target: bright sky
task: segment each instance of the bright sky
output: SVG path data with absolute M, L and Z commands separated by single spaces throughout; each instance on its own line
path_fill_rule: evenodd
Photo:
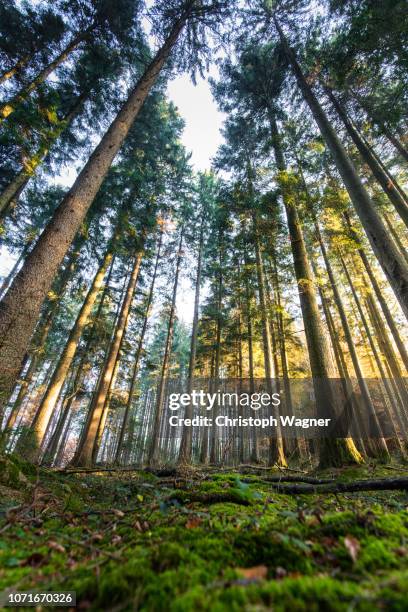
M 178 108 L 180 114 L 186 123 L 182 140 L 187 150 L 193 153 L 191 161 L 195 170 L 205 170 L 210 168 L 212 159 L 222 141 L 220 130 L 225 116 L 217 110 L 217 106 L 212 96 L 208 81 L 200 79 L 195 87 L 189 76 L 183 74 L 171 81 L 168 86 L 168 96 Z M 216 76 L 214 68 L 209 74 Z
M 186 124 L 182 137 L 182 141 L 187 150 L 192 153 L 191 163 L 195 171 L 211 169 L 211 161 L 223 139 L 220 132 L 224 119 L 224 115 L 218 111 L 217 106 L 212 96 L 208 80 L 197 79 L 197 86 L 193 84 L 189 76 L 183 74 L 170 81 L 168 88 L 168 97 L 177 107 Z M 192 323 L 194 303 L 194 294 L 189 280 L 182 275 L 180 279 L 180 284 L 177 299 L 177 311 L 180 318 L 188 324 Z M 211 76 L 218 76 L 214 68 L 209 71 Z

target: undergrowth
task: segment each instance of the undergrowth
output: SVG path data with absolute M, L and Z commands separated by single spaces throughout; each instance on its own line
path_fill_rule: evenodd
M 0 537 L 0 589 L 55 591 L 76 590 L 78 610 L 136 610 L 184 612 L 197 611 L 247 611 L 380 610 L 403 611 L 408 610 L 408 536 L 407 493 L 402 491 L 329 495 L 284 495 L 275 493 L 261 475 L 196 470 L 179 478 L 160 478 L 145 472 L 66 474 L 42 470 L 38 472 L 20 462 L 15 464 L 25 477 L 2 486 Z M 398 467 L 392 474 L 384 467 L 371 466 L 317 474 L 343 480 L 376 476 L 398 476 Z

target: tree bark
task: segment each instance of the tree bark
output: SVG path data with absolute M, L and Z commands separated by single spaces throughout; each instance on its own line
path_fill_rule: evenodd
M 364 405 L 369 415 L 373 439 L 371 443 L 376 445 L 379 456 L 384 459 L 389 460 L 389 454 L 386 442 L 383 436 L 373 403 L 362 371 L 357 353 L 341 297 L 337 285 L 335 277 L 320 230 L 318 223 L 315 221 L 315 230 L 329 279 L 335 302 L 340 318 L 344 334 L 357 379 Z
M 70 253 L 68 261 L 65 267 L 62 271 L 57 283 L 56 294 L 53 300 L 48 302 L 47 307 L 43 312 L 34 334 L 30 349 L 25 355 L 23 359 L 24 363 L 29 357 L 31 353 L 31 359 L 27 370 L 20 384 L 20 388 L 7 422 L 5 430 L 10 430 L 14 425 L 20 408 L 26 396 L 39 364 L 47 338 L 52 326 L 53 321 L 67 286 L 72 276 L 80 251 L 80 246 L 83 240 L 80 235 L 76 241 L 75 247 Z
M 64 399 L 62 410 L 55 430 L 50 439 L 42 459 L 42 464 L 51 465 L 54 457 L 57 452 L 58 446 L 61 448 L 60 440 L 66 421 L 70 417 L 71 411 L 84 378 L 84 366 L 91 350 L 95 339 L 95 325 L 99 320 L 110 284 L 115 258 L 115 253 L 111 261 L 107 277 L 99 304 L 93 320 L 91 332 L 82 350 L 82 355 L 78 365 L 77 372 L 73 384 L 73 390 L 69 397 Z M 54 462 L 58 463 L 57 457 Z
M 160 432 L 162 420 L 163 408 L 163 397 L 165 384 L 171 353 L 175 316 L 176 312 L 176 302 L 178 286 L 180 267 L 183 254 L 183 241 L 185 228 L 183 227 L 181 231 L 179 244 L 178 248 L 172 298 L 169 316 L 168 327 L 164 352 L 162 363 L 161 374 L 157 391 L 155 410 L 153 418 L 153 426 L 150 445 L 148 452 L 148 464 L 151 466 L 158 458 L 158 454 L 160 446 Z
M 195 289 L 194 308 L 193 321 L 190 345 L 189 368 L 188 372 L 187 393 L 191 394 L 194 382 L 194 378 L 196 359 L 198 328 L 200 297 L 203 247 L 204 245 L 204 210 L 203 212 L 201 222 L 197 262 L 197 266 L 195 284 Z M 182 437 L 179 451 L 178 464 L 186 464 L 191 463 L 192 443 L 192 427 L 188 427 L 183 425 Z M 193 415 L 192 405 L 190 404 L 186 407 L 185 418 L 191 419 Z
M 256 213 L 254 213 L 253 220 L 255 245 L 256 267 L 257 273 L 258 287 L 262 324 L 263 345 L 265 376 L 269 395 L 271 396 L 274 392 L 272 381 L 274 374 L 272 356 L 272 344 L 271 331 L 266 294 L 264 271 L 259 241 L 259 233 Z M 287 463 L 285 455 L 282 434 L 278 426 L 276 441 L 271 438 L 270 443 L 270 460 L 271 464 L 277 464 L 282 467 L 287 467 Z
M 221 242 L 219 239 L 219 263 L 217 287 L 217 310 L 215 349 L 215 355 L 214 374 L 212 382 L 216 390 L 219 383 L 219 373 L 221 357 L 221 346 L 222 324 L 222 306 L 223 284 L 223 274 Z M 218 457 L 217 440 L 218 442 L 218 428 L 215 424 L 216 417 L 218 416 L 218 408 L 215 402 L 213 409 L 213 426 L 210 431 L 210 455 L 209 460 L 211 464 L 216 464 Z
M 278 341 L 280 353 L 282 373 L 284 383 L 285 401 L 285 409 L 288 415 L 293 415 L 293 407 L 291 390 L 289 369 L 286 346 L 285 329 L 283 318 L 281 295 L 279 277 L 275 256 L 272 257 L 272 282 L 276 296 L 277 310 L 276 314 L 278 334 Z
M 383 384 L 387 393 L 393 412 L 393 414 L 398 415 L 397 401 L 399 404 L 398 387 L 395 388 L 396 394 L 394 391 L 388 379 L 382 363 L 381 358 L 376 346 L 365 314 L 363 310 L 361 302 L 346 264 L 342 256 L 340 254 L 340 260 L 354 299 L 360 317 L 372 352 Z M 399 406 L 403 409 L 403 404 Z
M 245 312 L 247 328 L 248 363 L 249 387 L 249 391 L 251 395 L 255 392 L 254 373 L 253 341 L 253 331 L 251 305 L 251 294 L 248 275 L 249 275 L 249 264 L 247 256 L 245 256 L 245 268 L 244 272 L 245 280 L 245 297 L 246 305 Z M 259 463 L 259 454 L 257 428 L 253 427 L 251 429 L 251 442 L 252 446 L 251 449 L 250 460 L 255 463 Z
M 380 490 L 408 490 L 408 478 L 403 477 L 392 479 L 365 480 L 350 482 L 336 482 L 318 485 L 301 484 L 285 485 L 271 485 L 276 491 L 282 494 L 326 494 L 347 493 L 363 491 Z
M 315 293 L 315 280 L 309 262 L 299 217 L 294 201 L 294 194 L 289 191 L 285 182 L 278 177 L 287 216 L 293 258 L 304 325 L 316 401 L 317 414 L 325 418 L 329 417 L 336 421 L 336 401 L 330 379 L 332 372 L 332 364 L 327 340 L 322 323 Z M 360 462 L 362 459 L 351 438 L 320 439 L 320 465 L 341 465 L 348 462 Z M 286 165 L 280 142 L 280 137 L 275 117 L 271 108 L 269 117 L 271 125 L 272 141 L 277 167 L 282 176 L 286 171 Z
M 134 362 L 130 387 L 122 423 L 118 439 L 114 462 L 117 466 L 120 462 L 126 432 L 128 427 L 129 417 L 135 390 L 139 368 L 140 359 L 142 352 L 145 334 L 146 333 L 153 297 L 159 262 L 160 261 L 163 236 L 163 232 L 161 229 L 158 245 L 156 259 L 151 283 L 147 300 L 145 314 L 136 352 Z
M 140 249 L 135 256 L 133 267 L 128 283 L 114 334 L 107 357 L 104 364 L 99 381 L 98 387 L 95 393 L 90 406 L 86 424 L 76 453 L 71 464 L 78 466 L 89 467 L 92 465 L 95 444 L 97 437 L 99 425 L 107 396 L 111 384 L 114 367 L 122 343 L 128 320 L 129 313 L 135 290 L 138 278 L 141 260 L 144 252 Z
M 32 431 L 32 446 L 27 450 L 26 458 L 33 462 L 37 462 L 39 458 L 41 445 L 52 414 L 54 410 L 69 369 L 76 353 L 77 347 L 84 329 L 88 322 L 93 307 L 103 283 L 104 278 L 113 256 L 114 239 L 110 245 L 88 291 L 87 295 L 79 312 L 66 344 L 55 369 L 50 382 L 35 417 L 31 427 Z

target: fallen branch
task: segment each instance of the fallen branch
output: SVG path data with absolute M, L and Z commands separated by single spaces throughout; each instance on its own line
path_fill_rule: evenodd
M 301 476 L 289 476 L 272 476 L 270 477 L 266 476 L 256 480 L 248 478 L 244 479 L 240 479 L 245 483 L 249 483 L 248 484 L 257 482 L 264 483 L 291 483 L 305 483 L 313 485 L 320 485 L 336 483 L 333 479 L 320 479 L 311 477 Z

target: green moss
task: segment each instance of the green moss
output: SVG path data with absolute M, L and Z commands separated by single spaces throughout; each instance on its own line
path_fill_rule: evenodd
M 393 514 L 382 514 L 375 517 L 374 525 L 377 532 L 383 535 L 388 535 L 397 538 L 408 538 L 408 516 L 406 511 Z
M 324 577 L 302 577 L 298 578 L 288 578 L 281 581 L 272 581 L 246 586 L 233 586 L 224 590 L 207 591 L 201 587 L 195 588 L 181 597 L 170 607 L 173 612 L 188 612 L 194 610 L 208 610 L 212 612 L 238 612 L 242 610 L 270 610 L 286 612 L 290 610 L 298 612 L 347 610 L 352 602 L 361 594 L 359 587 L 353 583 L 347 582 L 341 583 L 333 579 Z M 367 606 L 358 609 L 369 611 L 371 607 Z
M 384 569 L 398 567 L 398 561 L 394 552 L 389 548 L 389 544 L 373 538 L 370 538 L 365 541 L 356 564 L 356 568 L 365 570 L 369 572 L 373 572 L 379 569 Z
M 35 512 L 28 511 L 2 534 L 4 541 L 0 546 L 0 588 L 18 584 L 18 589 L 77 590 L 78 602 L 91 602 L 92 610 L 111 609 L 182 612 L 205 611 L 225 612 L 234 611 L 339 611 L 406 610 L 408 556 L 404 553 L 408 537 L 406 493 L 397 491 L 385 493 L 329 496 L 292 496 L 277 494 L 254 476 L 248 486 L 233 473 L 211 474 L 208 480 L 185 484 L 183 491 L 149 485 L 157 480 L 155 476 L 138 472 L 117 477 L 103 473 L 96 475 L 63 475 L 41 470 L 39 474 L 42 497 Z M 255 581 L 245 578 L 237 569 L 266 566 L 267 578 Z M 226 495 L 231 500 L 215 503 L 191 502 L 192 493 L 200 495 Z M 357 559 L 353 561 L 345 545 L 345 536 L 355 537 L 359 544 Z M 362 477 L 368 472 L 365 465 L 361 470 L 347 470 L 341 477 Z M 38 568 L 26 564 L 33 551 L 42 555 Z M 178 503 L 167 501 L 177 495 Z M 241 505 L 242 495 L 249 505 Z M 63 546 L 65 550 L 55 548 L 55 543 Z

